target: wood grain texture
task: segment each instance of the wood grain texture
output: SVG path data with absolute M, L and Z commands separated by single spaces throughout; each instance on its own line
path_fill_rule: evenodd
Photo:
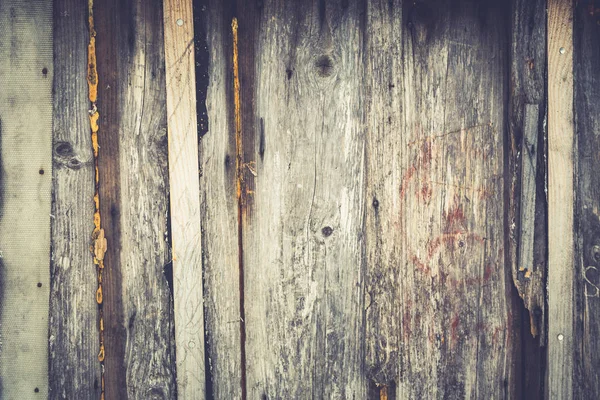
M 573 105 L 573 5 L 571 1 L 563 0 L 548 0 L 548 7 L 548 183 L 548 369 L 547 396 L 551 399 L 569 399 L 573 397 L 573 350 L 576 342 L 573 336 L 573 320 L 574 298 L 573 294 L 574 264 L 574 168 L 573 164 L 574 136 Z
M 364 91 L 362 71 L 363 54 L 360 12 L 362 3 L 353 1 L 301 2 L 266 1 L 246 3 L 235 10 L 239 23 L 243 158 L 243 174 L 241 218 L 242 230 L 245 311 L 247 399 L 308 398 L 366 398 L 366 390 L 362 370 L 364 238 Z
M 368 2 L 365 38 L 366 44 L 366 67 L 364 84 L 371 95 L 366 103 L 366 175 L 366 242 L 367 264 L 365 283 L 365 373 L 368 380 L 369 398 L 379 398 L 383 388 L 393 400 L 396 395 L 396 387 L 400 379 L 402 354 L 407 354 L 410 347 L 408 320 L 402 318 L 402 302 L 410 290 L 404 287 L 401 277 L 405 235 L 399 227 L 400 189 L 402 182 L 402 158 L 407 153 L 402 138 L 404 134 L 404 92 L 402 88 L 404 68 L 403 57 L 403 36 L 405 32 L 402 16 L 402 1 L 385 1 Z
M 398 189 L 398 203 L 394 222 L 403 234 L 402 255 L 399 264 L 402 297 L 398 300 L 406 349 L 401 355 L 397 398 L 513 398 L 517 389 L 514 358 L 514 311 L 511 299 L 512 280 L 505 266 L 504 233 L 503 137 L 506 127 L 505 117 L 507 48 L 507 7 L 498 3 L 470 1 L 447 3 L 440 0 L 404 3 L 403 16 L 406 30 L 403 36 L 403 125 L 398 162 L 402 176 Z
M 544 344 L 546 340 L 545 316 L 546 312 L 545 297 L 547 246 L 546 157 L 546 92 L 545 88 L 546 50 L 546 0 L 512 0 L 512 22 L 510 56 L 510 83 L 508 117 L 507 169 L 508 179 L 506 183 L 508 192 L 507 209 L 508 238 L 506 243 L 508 260 L 512 268 L 513 280 L 529 314 L 528 320 L 523 328 L 523 335 L 529 331 L 536 339 L 525 339 L 533 342 L 530 347 Z M 533 180 L 524 181 L 523 173 L 532 162 L 537 166 Z M 530 141 L 538 142 L 536 146 L 527 148 L 523 145 L 528 128 L 530 133 Z M 528 122 L 526 112 L 528 108 L 533 114 L 533 106 L 537 106 L 538 116 L 532 114 Z M 521 254 L 529 254 L 527 260 L 522 261 Z M 539 359 L 539 355 L 529 355 L 528 360 L 535 358 Z M 539 368 L 525 368 L 525 371 L 531 371 Z M 530 207 L 523 211 L 523 206 Z
M 597 170 L 600 166 L 600 47 L 598 41 L 600 30 L 600 1 L 581 1 L 577 7 L 574 22 L 574 73 L 576 141 L 576 203 L 575 207 L 576 245 L 577 251 L 574 270 L 576 302 L 575 315 L 575 336 L 577 340 L 574 346 L 574 386 L 573 399 L 587 399 L 600 398 L 600 377 L 597 372 L 600 367 L 600 323 L 598 319 L 600 312 L 600 177 Z
M 169 177 L 173 271 L 173 281 L 175 321 L 175 337 L 177 368 L 177 391 L 179 399 L 205 399 L 205 373 L 203 287 L 201 260 L 201 246 L 198 136 L 196 110 L 196 98 L 194 29 L 191 0 L 165 0 L 164 5 L 164 36 L 169 149 Z
M 207 77 L 199 77 L 209 82 L 204 100 L 207 109 L 208 123 L 206 134 L 202 137 L 200 145 L 201 172 L 200 193 L 201 203 L 203 268 L 205 288 L 205 303 L 207 346 L 207 364 L 212 380 L 207 380 L 207 388 L 212 388 L 214 399 L 242 399 L 241 378 L 242 374 L 241 359 L 239 267 L 238 206 L 236 188 L 236 144 L 232 110 L 233 102 L 231 30 L 232 13 L 230 7 L 220 0 L 206 1 L 206 7 L 200 10 L 200 30 L 203 34 L 197 46 L 207 48 L 209 55 Z
M 14 1 L 0 1 L 0 260 L 0 398 L 8 400 L 48 396 L 48 330 L 49 302 L 50 226 L 52 171 L 52 87 L 53 66 L 52 1 Z
M 107 399 L 174 399 L 176 395 L 175 349 L 172 299 L 168 282 L 170 264 L 168 223 L 168 174 L 166 94 L 162 2 L 158 0 L 116 1 L 96 2 L 95 7 L 98 78 L 99 145 L 100 203 L 102 223 L 108 243 L 104 278 L 105 378 Z
M 54 55 L 53 171 L 52 240 L 49 340 L 49 365 L 50 399 L 98 399 L 100 395 L 100 364 L 97 359 L 98 349 L 98 307 L 94 296 L 97 286 L 90 244 L 93 223 L 94 167 L 88 115 L 89 104 L 86 81 L 88 32 L 87 25 L 87 3 L 79 1 L 60 0 L 54 2 Z

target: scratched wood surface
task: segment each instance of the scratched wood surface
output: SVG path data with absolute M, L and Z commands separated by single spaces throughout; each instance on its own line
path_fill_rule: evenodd
M 571 1 L 561 0 L 548 0 L 548 37 L 547 42 L 548 64 L 548 281 L 548 354 L 547 397 L 551 399 L 573 399 L 573 350 L 579 345 L 581 338 L 574 338 L 574 271 L 574 152 L 573 87 L 573 5 Z
M 89 105 L 87 84 L 85 80 L 88 36 L 86 2 L 72 0 L 54 1 L 54 55 L 53 173 L 52 240 L 49 341 L 49 378 L 51 399 L 98 399 L 100 395 L 101 372 L 98 360 L 98 308 L 95 298 L 97 283 L 90 247 L 93 225 L 94 166 L 88 114 Z
M 362 364 L 364 259 L 364 103 L 366 99 L 362 73 L 364 57 L 360 27 L 361 3 L 355 1 L 299 2 L 268 1 L 249 2 L 237 10 L 240 27 L 241 106 L 242 120 L 241 214 L 245 308 L 246 398 L 366 398 Z
M 106 399 L 173 399 L 176 395 L 174 334 L 169 233 L 167 122 L 162 0 L 115 1 L 98 2 L 94 5 L 98 75 L 99 151 L 99 193 L 101 221 L 107 241 L 107 252 L 104 259 L 103 296 Z
M 203 284 L 201 264 L 201 241 L 198 137 L 196 107 L 196 93 L 193 10 L 191 0 L 165 0 L 164 5 L 164 37 L 168 126 L 170 215 L 175 323 L 175 340 L 177 367 L 177 394 L 180 399 L 203 399 L 205 395 L 205 374 Z
M 463 1 L 452 3 L 431 1 L 405 5 L 404 11 L 407 28 L 403 37 L 404 71 L 401 84 L 405 100 L 403 105 L 402 156 L 398 159 L 401 175 L 396 221 L 400 230 L 404 232 L 400 279 L 403 289 L 399 302 L 407 350 L 402 353 L 398 398 L 511 398 L 517 389 L 514 356 L 514 312 L 510 295 L 513 282 L 505 268 L 504 223 L 503 139 L 506 126 L 505 118 L 507 49 L 504 38 L 508 35 L 507 8 L 492 2 Z
M 600 1 L 584 1 L 579 3 L 574 18 L 574 39 L 575 119 L 577 139 L 576 158 L 575 164 L 577 168 L 575 217 L 577 230 L 576 254 L 574 270 L 575 302 L 575 328 L 576 346 L 574 346 L 574 385 L 573 398 L 578 399 L 600 398 L 600 377 L 597 372 L 600 367 L 600 288 L 600 176 L 597 171 L 600 166 L 600 49 L 598 42 L 600 31 Z

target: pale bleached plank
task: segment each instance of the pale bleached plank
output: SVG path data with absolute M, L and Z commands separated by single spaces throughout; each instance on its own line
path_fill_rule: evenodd
M 194 30 L 192 6 L 192 0 L 165 0 L 164 5 L 164 25 L 168 126 L 171 228 L 173 259 L 173 271 L 177 373 L 177 391 L 179 399 L 203 399 L 205 394 L 203 283 L 202 279 L 201 250 L 200 199 L 199 195 L 198 144 L 194 47 Z
M 572 399 L 573 369 L 573 348 L 575 344 L 573 329 L 574 227 L 573 221 L 574 201 L 574 172 L 573 161 L 574 139 L 573 110 L 573 3 L 568 0 L 548 0 L 548 182 L 548 366 L 547 395 L 549 399 Z
M 0 387 L 0 398 L 10 400 L 44 397 L 48 396 L 48 338 L 51 188 L 52 176 L 52 101 L 53 60 L 52 1 L 20 1 L 8 0 L 0 2 Z

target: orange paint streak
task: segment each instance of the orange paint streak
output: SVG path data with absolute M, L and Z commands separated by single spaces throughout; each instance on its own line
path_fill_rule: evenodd
M 384 385 L 380 388 L 380 400 L 388 400 L 388 394 L 387 387 L 388 386 Z
M 104 257 L 107 247 L 107 241 L 104 235 L 104 231 L 101 227 L 101 223 L 99 189 L 99 176 L 98 159 L 99 149 L 98 140 L 99 124 L 98 126 L 99 115 L 96 104 L 98 93 L 98 79 L 96 53 L 96 32 L 94 27 L 93 0 L 88 0 L 88 16 L 89 34 L 87 78 L 89 94 L 89 99 L 91 103 L 91 108 L 89 114 L 92 146 L 94 155 L 95 177 L 95 193 L 93 198 L 95 210 L 94 215 L 94 229 L 92 233 L 93 246 L 91 248 L 93 255 L 93 263 L 98 266 L 97 276 L 98 286 L 96 294 L 96 301 L 99 306 L 99 346 L 98 361 L 103 364 L 105 358 L 104 335 L 104 322 L 102 306 L 103 301 L 102 280 L 102 272 L 104 268 Z M 102 366 L 101 379 L 101 394 L 100 398 L 104 400 L 104 369 Z
M 247 396 L 246 365 L 246 359 L 245 342 L 246 338 L 245 323 L 244 273 L 243 250 L 243 221 L 245 206 L 245 197 L 243 193 L 244 182 L 243 181 L 244 171 L 243 148 L 242 123 L 241 100 L 241 88 L 239 72 L 238 26 L 237 18 L 234 17 L 231 23 L 233 44 L 233 67 L 234 89 L 234 109 L 235 129 L 236 151 L 236 188 L 238 203 L 238 236 L 239 292 L 240 334 L 240 360 L 242 369 L 240 378 L 241 394 L 242 400 L 246 400 Z

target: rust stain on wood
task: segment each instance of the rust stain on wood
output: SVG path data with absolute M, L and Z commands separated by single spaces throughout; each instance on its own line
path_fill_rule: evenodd
M 94 218 L 94 229 L 92 235 L 93 246 L 91 246 L 91 250 L 94 256 L 94 264 L 98 266 L 97 274 L 98 286 L 96 293 L 96 301 L 99 307 L 99 348 L 98 359 L 100 363 L 103 363 L 105 358 L 103 314 L 102 306 L 103 302 L 102 279 L 102 272 L 104 268 L 104 256 L 107 250 L 107 242 L 101 225 L 99 187 L 98 154 L 99 156 L 98 135 L 99 127 L 98 125 L 99 115 L 96 104 L 98 89 L 98 78 L 96 56 L 96 33 L 94 25 L 94 18 L 93 11 L 94 5 L 93 0 L 88 0 L 88 21 L 89 33 L 88 56 L 88 69 L 87 78 L 91 107 L 89 114 L 92 144 L 94 157 L 95 175 L 95 193 L 93 198 L 95 207 Z M 101 384 L 101 399 L 104 399 L 104 368 L 102 368 Z
M 241 389 L 242 399 L 247 399 L 246 376 L 246 362 L 245 341 L 246 337 L 245 326 L 244 280 L 243 245 L 243 218 L 245 206 L 243 191 L 243 177 L 244 171 L 243 148 L 242 123 L 241 102 L 241 89 L 239 71 L 238 28 L 238 23 L 237 18 L 233 17 L 231 26 L 232 30 L 233 52 L 234 103 L 235 134 L 236 148 L 236 190 L 238 202 L 238 230 L 239 276 L 239 288 L 240 294 L 239 298 L 240 310 L 240 353 L 242 370 L 241 371 Z

